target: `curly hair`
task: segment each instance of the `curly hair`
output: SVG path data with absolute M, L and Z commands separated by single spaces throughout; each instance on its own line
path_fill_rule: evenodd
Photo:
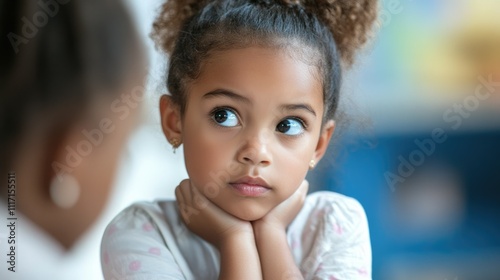
M 325 113 L 324 119 L 333 119 L 337 108 L 341 81 L 342 68 L 352 67 L 356 52 L 371 38 L 378 12 L 378 0 L 201 0 L 168 0 L 161 8 L 158 16 L 153 25 L 152 37 L 158 48 L 170 56 L 167 87 L 174 101 L 181 106 L 182 113 L 186 102 L 185 85 L 198 76 L 203 62 L 213 51 L 254 45 L 293 49 L 297 53 L 301 53 L 317 67 L 322 76 Z

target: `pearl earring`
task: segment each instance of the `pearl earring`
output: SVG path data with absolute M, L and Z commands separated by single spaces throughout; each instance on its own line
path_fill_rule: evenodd
M 316 164 L 315 160 L 311 160 L 309 163 L 309 167 L 310 169 L 314 169 L 314 168 Z
M 174 139 L 169 140 L 169 143 L 172 145 L 173 149 L 173 150 L 174 155 L 177 149 L 181 144 L 180 140 L 176 138 L 172 138 Z
M 71 208 L 75 206 L 79 198 L 80 194 L 80 186 L 78 182 L 75 177 L 69 174 L 65 173 L 61 175 L 56 175 L 52 180 L 50 186 L 50 196 L 54 204 L 61 208 L 67 209 Z

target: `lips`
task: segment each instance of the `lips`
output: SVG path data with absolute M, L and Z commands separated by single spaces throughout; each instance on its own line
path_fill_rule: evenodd
M 246 176 L 244 177 L 228 184 L 240 195 L 248 197 L 256 197 L 261 196 L 268 192 L 271 188 L 269 186 L 266 181 L 259 177 L 252 177 Z

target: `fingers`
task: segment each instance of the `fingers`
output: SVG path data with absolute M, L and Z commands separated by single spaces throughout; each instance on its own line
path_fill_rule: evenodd
M 202 210 L 207 207 L 210 202 L 192 183 L 192 181 L 188 179 L 184 179 L 175 190 L 177 200 L 184 210 L 187 206 L 193 208 L 197 210 Z
M 195 207 L 196 206 L 193 202 L 193 192 L 192 190 L 193 188 L 190 180 L 183 180 L 181 183 L 181 184 L 184 183 L 183 187 L 185 192 L 185 194 L 186 202 Z
M 183 219 L 186 224 L 189 224 L 191 215 L 200 213 L 199 211 L 193 207 L 190 183 L 191 180 L 185 179 L 176 187 L 175 192 L 176 197 L 180 212 Z
M 186 221 L 187 216 L 186 213 L 185 208 L 186 210 L 185 204 L 186 206 L 184 195 L 183 196 L 182 182 L 176 187 L 175 192 L 176 200 L 178 204 L 181 216 L 186 223 L 189 222 L 189 219 Z
M 303 180 L 301 184 L 294 194 L 290 200 L 291 206 L 294 209 L 300 210 L 305 200 L 309 188 L 309 184 L 307 180 Z
M 191 193 L 193 200 L 193 204 L 199 209 L 203 209 L 207 207 L 209 203 L 208 199 L 192 184 L 191 183 L 190 190 L 191 188 Z
M 299 194 L 302 196 L 308 195 L 307 194 L 309 187 L 309 182 L 307 180 L 303 180 L 303 181 L 298 189 Z
M 301 188 L 305 188 L 307 190 L 309 186 L 309 182 L 307 180 L 303 180 L 303 182 L 301 184 Z
M 175 193 L 176 199 L 180 204 L 180 202 L 184 203 L 185 202 L 185 198 L 183 194 L 183 190 L 182 185 L 185 180 L 183 180 L 175 189 Z
M 303 180 L 302 182 L 295 192 L 292 196 L 295 197 L 305 197 L 307 194 L 309 188 L 309 184 L 307 180 Z

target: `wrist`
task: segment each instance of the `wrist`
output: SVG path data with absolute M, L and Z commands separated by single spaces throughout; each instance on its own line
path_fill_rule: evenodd
M 228 231 L 221 236 L 221 241 L 217 244 L 215 244 L 218 249 L 221 250 L 228 247 L 232 247 L 237 244 L 243 244 L 245 243 L 250 244 L 255 243 L 255 240 L 254 233 L 251 227 L 248 228 L 250 229 L 244 229 L 234 230 Z
M 252 223 L 255 239 L 256 241 L 260 240 L 264 238 L 268 239 L 271 238 L 271 239 L 278 238 L 283 238 L 283 236 L 286 240 L 286 230 L 284 226 L 278 223 L 272 223 L 261 220 L 259 220 Z
M 218 248 L 220 255 L 220 268 L 219 279 L 262 279 L 262 272 L 259 255 L 253 234 L 253 232 L 236 232 L 225 237 L 221 241 Z

